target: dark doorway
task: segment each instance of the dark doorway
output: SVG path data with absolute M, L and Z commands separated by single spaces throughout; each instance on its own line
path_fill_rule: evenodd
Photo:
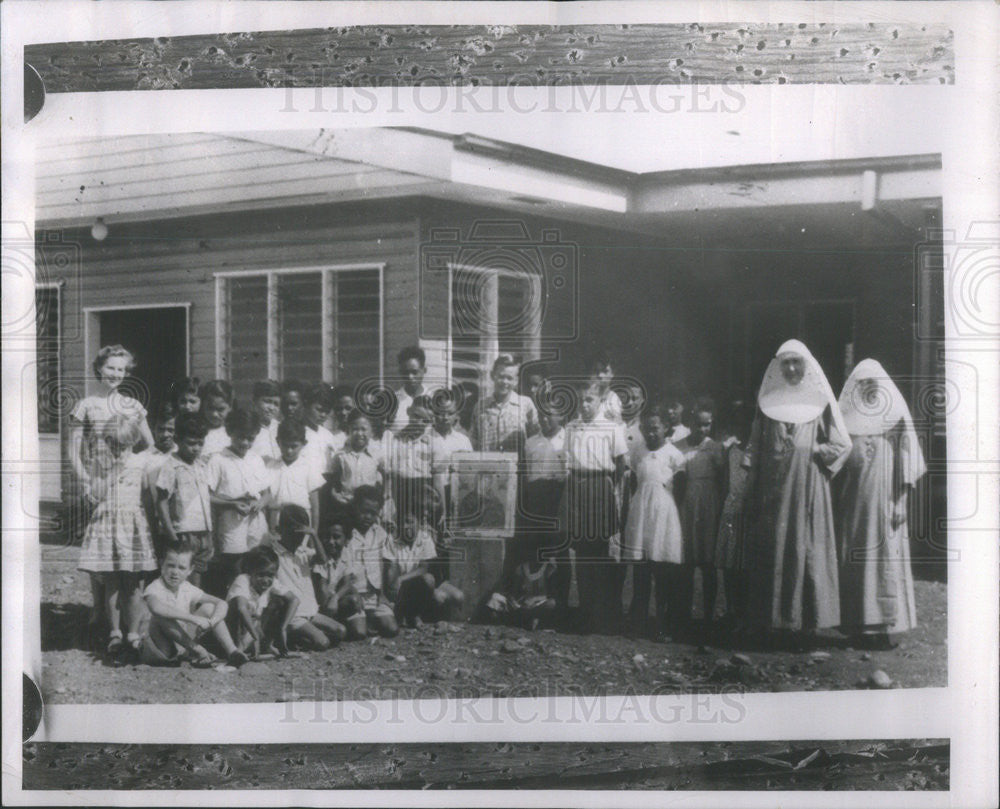
M 746 351 L 743 386 L 748 390 L 756 390 L 770 361 L 781 344 L 789 339 L 796 338 L 804 343 L 822 367 L 834 393 L 838 395 L 853 362 L 854 328 L 854 304 L 851 300 L 751 302 L 745 309 Z
M 99 325 L 100 345 L 121 344 L 134 355 L 136 363 L 134 374 L 123 383 L 124 388 L 149 410 L 165 400 L 172 382 L 187 375 L 188 356 L 187 311 L 185 307 L 150 308 L 104 311 L 99 312 Z

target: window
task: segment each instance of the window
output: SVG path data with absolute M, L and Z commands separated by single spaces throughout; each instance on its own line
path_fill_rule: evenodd
M 59 287 L 54 284 L 37 287 L 35 293 L 36 315 L 36 339 L 38 430 L 40 434 L 51 434 L 58 435 L 60 428 L 60 365 L 59 361 L 60 307 Z
M 494 360 L 499 353 L 510 353 L 525 360 L 537 358 L 539 353 L 542 309 L 541 302 L 541 277 L 525 271 L 454 265 L 450 269 L 450 376 L 457 382 L 466 382 L 482 387 Z
M 217 374 L 230 380 L 240 401 L 249 401 L 254 381 L 266 378 L 357 382 L 368 377 L 381 377 L 383 348 L 382 265 L 267 271 L 217 275 Z

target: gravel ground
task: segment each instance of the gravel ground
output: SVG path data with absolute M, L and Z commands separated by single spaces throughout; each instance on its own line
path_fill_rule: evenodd
M 742 691 L 754 692 L 838 690 L 868 687 L 868 678 L 879 669 L 886 674 L 891 687 L 942 687 L 947 684 L 946 585 L 940 582 L 916 581 L 919 628 L 902 637 L 898 649 L 868 653 L 848 647 L 841 635 L 831 632 L 818 652 L 798 653 L 742 648 L 723 638 L 705 638 L 688 643 L 662 643 L 619 636 L 573 634 L 548 630 L 528 631 L 452 621 L 404 631 L 396 638 L 351 642 L 329 652 L 305 654 L 302 658 L 250 663 L 239 670 L 156 669 L 129 665 L 115 668 L 79 646 L 91 599 L 86 575 L 76 570 L 76 549 L 42 546 L 42 602 L 43 698 L 49 703 L 197 703 L 440 697 L 592 695 Z

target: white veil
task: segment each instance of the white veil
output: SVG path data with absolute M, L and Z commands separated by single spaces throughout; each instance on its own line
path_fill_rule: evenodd
M 839 407 L 851 436 L 882 434 L 901 427 L 904 439 L 906 474 L 908 480 L 914 481 L 923 475 L 926 468 L 910 412 L 904 398 L 896 385 L 880 363 L 873 359 L 865 359 L 854 368 L 845 383 L 839 399 Z M 875 384 L 862 386 L 862 380 L 869 380 Z
M 758 404 L 764 415 L 776 421 L 797 424 L 810 422 L 819 417 L 829 405 L 835 423 L 845 437 L 849 434 L 831 387 L 820 365 L 802 342 L 793 339 L 783 343 L 766 369 L 758 395 Z M 781 360 L 788 355 L 799 356 L 804 362 L 804 374 L 799 383 L 792 386 L 784 377 L 781 370 Z

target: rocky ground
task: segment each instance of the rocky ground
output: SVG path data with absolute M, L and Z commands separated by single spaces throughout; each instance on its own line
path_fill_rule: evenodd
M 195 703 L 498 696 L 596 695 L 741 691 L 817 691 L 876 687 L 926 687 L 947 685 L 946 585 L 940 582 L 916 581 L 919 628 L 901 638 L 899 647 L 890 651 L 867 652 L 849 647 L 838 633 L 830 633 L 818 651 L 799 653 L 742 648 L 723 637 L 694 637 L 683 643 L 663 643 L 617 636 L 576 634 L 546 630 L 531 631 L 454 622 L 403 631 L 397 638 L 353 642 L 327 652 L 305 654 L 301 658 L 251 663 L 238 670 L 158 669 L 134 666 L 113 667 L 79 646 L 88 613 L 90 596 L 87 576 L 75 570 L 77 549 L 42 546 L 42 692 L 46 703 Z

